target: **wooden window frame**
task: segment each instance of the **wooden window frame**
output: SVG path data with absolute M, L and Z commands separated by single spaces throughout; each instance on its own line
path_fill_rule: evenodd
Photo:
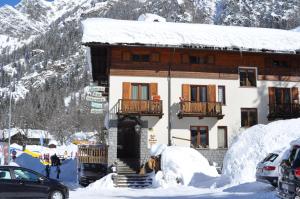
M 219 101 L 222 105 L 226 105 L 226 89 L 224 85 L 218 85 L 218 103 Z M 219 99 L 219 88 L 222 88 L 223 96 L 223 98 L 221 102 Z
M 224 146 L 225 149 L 228 148 L 228 127 L 226 126 L 219 126 L 216 128 L 221 129 L 225 129 L 225 141 L 224 139 L 225 143 L 225 148 Z M 220 147 L 218 146 L 219 149 L 222 149 L 224 147 Z M 217 137 L 218 139 L 218 136 Z
M 257 68 L 255 67 L 239 67 L 238 72 L 240 84 L 240 87 L 247 88 L 247 87 L 250 88 L 257 87 Z M 246 74 L 246 81 L 249 75 L 248 74 L 250 70 L 255 72 L 252 73 L 255 75 L 255 85 L 251 85 L 251 82 L 250 85 L 247 85 L 247 82 L 246 85 L 242 85 L 241 82 L 242 84 L 241 79 L 241 70 L 245 70 Z
M 207 146 L 203 147 L 203 145 L 202 148 L 209 148 L 209 133 L 208 126 L 190 126 L 190 135 L 191 133 L 191 129 L 193 128 L 197 128 L 197 147 L 195 148 L 200 148 L 198 147 L 202 145 L 200 143 L 201 143 L 200 128 L 205 128 L 207 133 L 207 137 L 206 142 L 207 142 Z
M 247 127 L 245 128 L 253 126 L 257 124 L 258 124 L 258 113 L 257 108 L 241 108 L 241 127 Z M 250 120 L 249 114 L 251 111 L 255 111 L 256 113 L 256 124 L 250 125 L 249 118 Z M 248 119 L 247 124 L 248 124 L 247 126 L 243 126 L 243 123 L 242 118 L 243 120 L 242 113 L 244 111 L 248 112 L 247 113 L 247 121 Z
M 277 68 L 289 68 L 289 64 L 288 61 L 284 60 L 280 60 L 272 59 L 271 62 L 272 67 Z
M 201 65 L 201 64 L 203 65 L 214 64 L 214 60 L 215 60 L 213 55 L 195 55 L 191 54 L 189 55 L 188 56 L 188 60 L 189 64 L 194 65 Z M 194 62 L 191 61 L 194 57 L 196 61 Z M 202 60 L 202 62 L 199 61 Z
M 132 83 L 130 84 L 131 90 L 133 86 L 138 86 L 138 99 L 136 100 L 141 100 L 142 86 L 147 86 L 148 94 L 148 99 L 146 100 L 150 100 L 150 84 L 148 83 Z M 131 94 L 130 99 L 132 99 L 132 95 Z
M 131 60 L 132 62 L 141 63 L 149 63 L 151 60 L 151 54 L 145 54 L 135 53 L 131 53 Z M 135 55 L 136 56 L 140 58 L 135 60 L 134 59 Z M 147 56 L 147 60 L 144 60 L 144 56 Z
M 196 101 L 193 101 L 194 102 L 201 102 L 200 99 L 200 95 L 201 97 L 200 92 L 201 94 L 200 88 L 203 87 L 201 88 L 205 87 L 206 91 L 206 101 L 204 102 L 208 102 L 208 96 L 209 98 L 208 93 L 208 85 L 190 85 L 190 101 L 192 101 L 192 90 L 193 87 L 196 87 L 196 93 L 197 91 L 196 96 Z

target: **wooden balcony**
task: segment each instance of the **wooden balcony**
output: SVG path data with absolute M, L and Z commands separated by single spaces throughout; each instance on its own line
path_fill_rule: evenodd
M 162 100 L 138 100 L 124 99 L 120 99 L 118 100 L 117 109 L 117 114 L 120 115 L 129 115 L 148 116 L 158 116 L 160 119 L 163 115 Z
M 269 120 L 282 119 L 289 119 L 296 118 L 300 117 L 300 104 L 298 103 L 288 103 L 286 104 L 269 104 L 269 113 L 268 118 Z
M 204 118 L 205 117 L 216 117 L 217 119 L 221 119 L 225 116 L 222 113 L 222 104 L 219 102 L 197 102 L 185 101 L 181 101 L 180 104 L 180 110 L 178 114 L 179 119 L 181 119 L 184 117 L 197 117 L 200 119 Z

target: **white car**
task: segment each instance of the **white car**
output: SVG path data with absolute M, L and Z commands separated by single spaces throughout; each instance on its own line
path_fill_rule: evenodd
M 286 149 L 282 150 L 281 150 L 270 153 L 262 161 L 258 163 L 256 170 L 256 180 L 261 182 L 268 183 L 274 186 L 275 187 L 277 187 L 279 172 L 279 166 L 282 160 L 283 156 L 285 156 L 285 152 L 288 150 Z

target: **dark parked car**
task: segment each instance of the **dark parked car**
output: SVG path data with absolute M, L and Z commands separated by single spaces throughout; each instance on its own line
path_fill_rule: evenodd
M 79 184 L 83 186 L 86 186 L 95 181 L 98 180 L 103 177 L 107 174 L 107 165 L 103 164 L 89 163 L 81 163 L 79 169 Z
M 291 147 L 291 148 L 289 156 L 287 159 L 283 159 L 280 165 L 279 177 L 278 181 L 277 196 L 284 199 L 292 199 L 296 198 L 299 199 L 300 197 L 300 146 L 296 145 L 295 145 Z
M 56 180 L 50 179 L 34 171 L 25 168 L 12 166 L 0 166 L 0 198 L 39 198 L 60 199 L 64 199 L 69 197 L 69 192 L 68 188 Z

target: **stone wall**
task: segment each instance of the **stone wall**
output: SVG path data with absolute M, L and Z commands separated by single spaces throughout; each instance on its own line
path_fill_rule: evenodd
M 227 149 L 195 149 L 199 152 L 206 158 L 207 158 L 211 165 L 213 162 L 217 163 L 217 167 L 223 168 L 222 167 L 224 158 L 227 151 Z

